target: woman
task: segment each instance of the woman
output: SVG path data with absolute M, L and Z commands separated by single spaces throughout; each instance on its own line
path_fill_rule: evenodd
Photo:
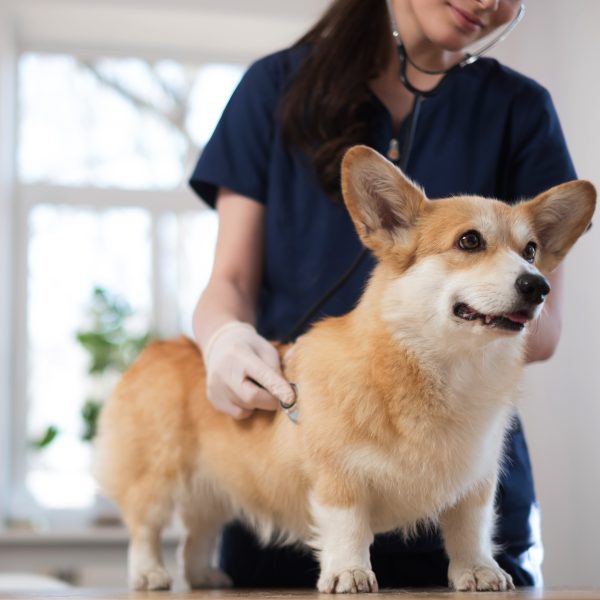
M 307 310 L 333 286 L 361 254 L 361 246 L 339 196 L 339 163 L 344 150 L 356 143 L 368 144 L 395 161 L 433 198 L 469 192 L 512 202 L 576 177 L 549 94 L 536 83 L 487 58 L 462 67 L 465 47 L 514 21 L 522 7 L 519 0 L 379 0 L 336 0 L 318 23 L 293 47 L 260 60 L 249 69 L 233 96 L 190 181 L 195 191 L 218 210 L 220 222 L 214 270 L 194 314 L 194 332 L 207 364 L 209 398 L 217 408 L 240 420 L 249 417 L 255 409 L 276 410 L 279 401 L 290 402 L 294 393 L 281 374 L 278 357 L 266 340 L 286 338 Z M 503 548 L 496 559 L 520 586 L 539 583 L 539 541 L 535 524 L 536 506 L 527 449 L 518 419 L 507 444 L 507 459 L 497 501 L 499 518 L 496 538 Z M 223 532 L 221 564 L 237 586 L 314 586 L 318 567 L 309 555 L 292 548 L 260 550 L 251 534 L 238 524 Z M 447 561 L 438 535 L 425 532 L 407 544 L 393 535 L 378 536 L 372 550 L 372 563 L 382 587 L 447 584 Z M 532 362 L 550 357 L 557 343 L 560 330 L 560 275 L 554 274 L 545 313 L 528 343 L 528 359 Z M 370 256 L 360 260 L 348 279 L 313 317 L 343 314 L 353 307 L 373 264 Z M 396 22 L 402 47 L 398 47 L 392 32 Z

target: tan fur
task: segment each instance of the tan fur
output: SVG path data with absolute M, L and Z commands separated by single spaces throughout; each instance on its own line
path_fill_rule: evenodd
M 454 321 L 443 294 L 453 294 L 452 281 L 486 303 L 487 288 L 505 280 L 508 296 L 516 268 L 536 270 L 519 257 L 530 238 L 550 247 L 550 258 L 541 250 L 539 262 L 555 266 L 590 221 L 595 198 L 588 183 L 562 185 L 555 203 L 552 192 L 513 209 L 499 202 L 467 197 L 430 202 L 398 170 L 369 149 L 358 147 L 349 152 L 343 163 L 343 191 L 362 241 L 375 252 L 380 261 L 357 308 L 346 316 L 322 320 L 300 339 L 285 366 L 285 376 L 298 385 L 299 424 L 292 423 L 283 412 L 258 412 L 248 420 L 236 421 L 216 411 L 205 398 L 205 374 L 200 351 L 185 338 L 152 344 L 125 374 L 101 416 L 96 475 L 103 491 L 119 504 L 131 534 L 130 585 L 139 589 L 167 588 L 171 582 L 161 563 L 157 539 L 175 508 L 189 531 L 183 547 L 183 573 L 192 587 L 225 585 L 227 579 L 210 565 L 211 540 L 223 523 L 240 516 L 255 526 L 265 542 L 278 531 L 287 541 L 302 540 L 319 552 L 321 567 L 320 591 L 374 591 L 377 583 L 368 563 L 368 547 L 374 533 L 397 529 L 410 533 L 418 522 L 440 522 L 450 558 L 449 580 L 458 589 L 506 589 L 511 583 L 492 558 L 493 497 L 504 435 L 511 416 L 523 354 L 524 334 L 488 331 L 481 325 Z M 470 228 L 482 231 L 488 245 L 484 253 L 466 253 L 456 249 L 457 238 Z M 571 219 L 547 216 L 563 210 L 569 196 Z

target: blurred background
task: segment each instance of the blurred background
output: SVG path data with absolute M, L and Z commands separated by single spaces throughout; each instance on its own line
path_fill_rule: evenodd
M 305 0 L 301 3 L 263 0 L 0 0 L 0 535 L 0 573 L 24 572 L 47 574 L 86 586 L 124 585 L 126 536 L 118 525 L 112 507 L 98 497 L 90 473 L 90 444 L 99 407 L 121 370 L 149 339 L 189 332 L 192 308 L 210 273 L 217 223 L 215 215 L 193 196 L 185 183 L 223 108 L 245 69 L 255 58 L 293 43 L 328 5 L 327 0 Z M 521 404 L 541 506 L 546 556 L 544 574 L 548 585 L 600 585 L 600 514 L 600 314 L 597 308 L 600 295 L 600 226 L 596 226 L 568 257 L 563 337 L 557 353 L 549 362 L 528 368 Z M 554 98 L 579 175 L 600 186 L 600 110 L 600 3 L 596 0 L 528 0 L 525 20 L 493 55 L 546 86 Z M 165 547 L 172 563 L 176 534 L 166 534 Z

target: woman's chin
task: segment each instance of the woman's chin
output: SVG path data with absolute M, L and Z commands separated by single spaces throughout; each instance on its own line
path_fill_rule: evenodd
M 468 47 L 475 43 L 479 38 L 479 36 L 473 35 L 467 35 L 463 33 L 455 31 L 451 31 L 447 32 L 441 32 L 437 35 L 431 38 L 431 41 L 439 47 L 448 52 L 455 52 L 462 55 L 467 47 Z

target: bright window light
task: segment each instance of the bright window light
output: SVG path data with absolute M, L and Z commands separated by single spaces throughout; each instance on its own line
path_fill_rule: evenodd
M 20 125 L 18 163 L 20 178 L 25 183 L 50 183 L 73 186 L 89 185 L 127 189 L 167 189 L 176 187 L 185 181 L 200 150 L 210 136 L 224 107 L 243 72 L 243 66 L 212 64 L 194 68 L 172 61 L 163 60 L 152 63 L 133 58 L 108 58 L 87 62 L 68 55 L 27 53 L 21 57 L 19 67 Z
M 141 209 L 111 209 L 100 212 L 72 207 L 40 205 L 31 210 L 29 223 L 28 310 L 29 370 L 28 434 L 31 440 L 38 439 L 52 425 L 59 430 L 58 436 L 46 449 L 30 451 L 28 482 L 31 492 L 40 505 L 55 508 L 86 506 L 92 500 L 94 488 L 90 474 L 90 443 L 81 440 L 84 428 L 81 410 L 88 397 L 108 394 L 109 389 L 97 390 L 99 384 L 88 376 L 89 357 L 75 335 L 90 327 L 89 309 L 94 288 L 101 287 L 130 303 L 133 314 L 131 327 L 140 332 L 149 330 L 152 311 L 150 225 L 149 216 Z M 110 386 L 111 381 L 104 381 L 103 386 Z

